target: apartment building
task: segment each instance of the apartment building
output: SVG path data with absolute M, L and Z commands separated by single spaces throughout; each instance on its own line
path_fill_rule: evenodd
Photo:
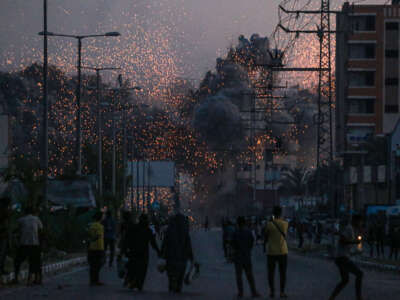
M 393 132 L 400 117 L 399 60 L 400 38 L 400 7 L 399 2 L 394 0 L 391 5 L 351 5 L 347 2 L 343 5 L 341 13 L 337 14 L 336 55 L 336 151 L 338 155 L 343 157 L 346 167 L 345 172 L 347 180 L 344 190 L 344 201 L 348 208 L 361 211 L 366 204 L 381 202 L 388 205 L 391 201 L 390 180 L 387 166 L 371 165 L 363 165 L 366 154 L 364 145 L 372 137 L 387 136 Z
M 399 29 L 400 15 L 400 5 L 396 4 L 390 5 L 352 5 L 345 3 L 342 9 L 342 13 L 337 15 L 336 69 L 336 146 L 338 153 L 357 148 L 372 135 L 382 135 L 390 133 L 394 128 L 400 115 L 399 104 L 400 93 L 399 84 L 399 51 L 400 33 Z

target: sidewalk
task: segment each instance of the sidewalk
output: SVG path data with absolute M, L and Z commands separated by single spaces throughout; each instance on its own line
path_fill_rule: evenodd
M 86 260 L 87 260 L 86 256 L 78 256 L 80 257 L 71 258 L 56 262 L 51 262 L 43 265 L 42 269 L 43 275 L 43 276 L 47 276 L 52 275 L 60 271 L 64 271 L 69 268 L 78 266 L 86 264 Z M 7 284 L 11 282 L 14 278 L 14 272 L 10 273 L 11 274 L 1 276 L 1 284 Z M 27 271 L 26 269 L 21 271 L 19 279 L 23 280 L 27 279 L 28 273 L 28 269 Z

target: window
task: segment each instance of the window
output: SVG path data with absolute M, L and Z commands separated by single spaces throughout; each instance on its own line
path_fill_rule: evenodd
M 399 51 L 397 50 L 385 50 L 385 57 L 388 58 L 398 58 L 399 56 Z
M 375 71 L 349 71 L 348 73 L 349 83 L 349 87 L 373 87 L 375 84 Z
M 385 105 L 385 113 L 398 113 L 398 105 Z
M 352 29 L 355 31 L 375 31 L 375 16 L 353 16 L 352 18 L 351 16 Z
M 367 99 L 348 99 L 347 104 L 348 102 L 348 112 L 351 114 L 373 114 L 374 112 L 374 107 L 375 99 L 371 99 L 365 98 Z
M 397 86 L 398 84 L 398 78 L 386 78 L 385 81 L 385 85 L 388 86 Z
M 350 44 L 349 47 L 349 58 L 352 59 L 374 59 L 375 57 L 375 44 Z
M 399 23 L 397 22 L 387 22 L 385 26 L 386 30 L 393 30 L 398 31 L 399 27 Z

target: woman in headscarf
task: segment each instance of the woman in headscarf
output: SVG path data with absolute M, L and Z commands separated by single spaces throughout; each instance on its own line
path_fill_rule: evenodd
M 131 289 L 136 288 L 140 291 L 143 289 L 147 271 L 149 259 L 149 243 L 160 256 L 160 251 L 155 240 L 155 238 L 150 228 L 147 215 L 144 214 L 139 217 L 139 223 L 131 225 L 126 234 L 126 239 L 123 245 L 122 251 L 128 258 L 127 273 L 126 282 Z
M 188 260 L 193 261 L 192 245 L 189 233 L 189 224 L 185 217 L 182 214 L 178 214 L 171 218 L 163 243 L 162 250 L 163 257 L 166 259 L 166 267 L 169 284 L 169 292 L 181 293 L 187 262 Z

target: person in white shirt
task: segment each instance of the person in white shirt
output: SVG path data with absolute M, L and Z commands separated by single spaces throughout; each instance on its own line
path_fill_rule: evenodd
M 14 262 L 14 272 L 15 274 L 14 283 L 18 283 L 18 279 L 21 265 L 27 258 L 28 259 L 29 265 L 29 270 L 28 283 L 41 284 L 41 254 L 40 237 L 40 233 L 43 228 L 43 225 L 39 218 L 34 214 L 34 210 L 32 207 L 28 207 L 25 212 L 25 215 L 17 220 L 18 225 L 19 239 L 19 246 L 17 250 L 16 258 Z M 36 277 L 32 283 L 33 274 Z

